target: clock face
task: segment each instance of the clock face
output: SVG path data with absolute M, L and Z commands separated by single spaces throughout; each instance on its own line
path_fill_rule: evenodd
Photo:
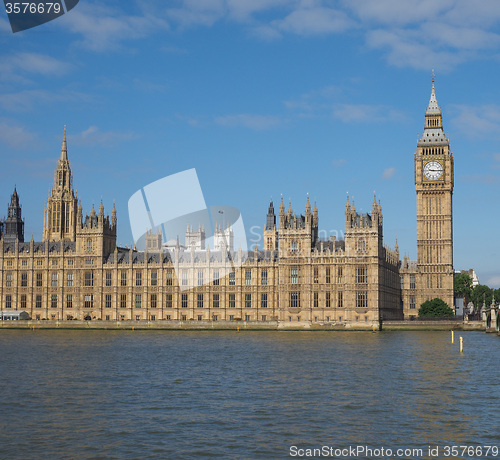
M 439 179 L 442 175 L 443 171 L 443 167 L 439 162 L 435 161 L 431 161 L 427 163 L 426 163 L 424 167 L 424 174 L 427 179 L 431 180 L 435 180 Z

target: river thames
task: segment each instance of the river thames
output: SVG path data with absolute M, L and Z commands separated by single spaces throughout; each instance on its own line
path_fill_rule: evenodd
M 395 458 L 445 458 L 444 446 L 500 446 L 500 337 L 479 332 L 456 332 L 453 345 L 450 332 L 271 332 L 62 331 L 1 330 L 0 335 L 0 423 L 0 458 L 111 458 L 160 458 L 177 459 L 206 458 L 267 459 L 290 458 L 296 453 L 324 446 L 344 450 L 353 446 L 393 449 Z M 477 451 L 448 458 L 500 458 L 500 454 L 479 455 Z M 423 450 L 423 455 L 395 456 L 396 448 Z M 438 457 L 429 455 L 428 446 L 440 448 Z M 464 339 L 464 352 L 460 354 L 458 342 L 460 334 Z M 356 458 L 379 458 L 372 454 Z

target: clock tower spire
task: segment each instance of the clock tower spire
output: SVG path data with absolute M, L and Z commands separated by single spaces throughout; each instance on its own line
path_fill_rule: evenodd
M 417 144 L 417 150 L 414 157 L 415 165 L 415 183 L 417 199 L 417 308 L 425 301 L 438 297 L 442 299 L 452 308 L 454 296 L 453 243 L 453 229 L 452 198 L 454 182 L 453 161 L 453 155 L 450 149 L 450 143 L 443 130 L 442 115 L 436 96 L 433 70 L 431 95 L 425 114 L 425 124 L 423 133 Z

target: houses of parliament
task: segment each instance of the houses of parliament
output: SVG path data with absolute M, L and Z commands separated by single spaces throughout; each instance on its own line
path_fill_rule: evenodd
M 74 189 L 65 133 L 52 187 L 45 204 L 42 242 L 24 241 L 24 226 L 18 192 L 14 190 L 8 210 L 8 216 L 0 227 L 0 310 L 4 314 L 11 311 L 26 312 L 32 320 L 185 321 L 244 321 L 259 322 L 276 321 L 281 325 L 328 324 L 377 326 L 384 320 L 410 319 L 417 316 L 420 303 L 438 296 L 453 308 L 453 223 L 452 219 L 453 155 L 443 129 L 442 112 L 437 103 L 433 77 L 430 101 L 425 112 L 425 127 L 414 154 L 415 184 L 417 200 L 417 260 L 400 259 L 399 245 L 389 249 L 383 242 L 383 216 L 381 203 L 373 199 L 370 213 L 359 212 L 348 197 L 345 207 L 345 235 L 343 240 L 319 238 L 319 212 L 307 199 L 304 214 L 296 214 L 290 205 L 286 211 L 282 198 L 276 216 L 273 201 L 269 205 L 263 233 L 264 248 L 245 251 L 233 249 L 231 229 L 219 229 L 218 241 L 224 243 L 205 248 L 203 231 L 187 229 L 185 243 L 166 248 L 161 234 L 147 234 L 145 251 L 119 247 L 117 243 L 117 214 L 114 206 L 109 217 L 102 204 L 85 215 Z

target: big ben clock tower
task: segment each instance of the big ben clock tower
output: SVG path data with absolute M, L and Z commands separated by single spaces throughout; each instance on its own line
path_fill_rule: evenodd
M 453 229 L 452 198 L 454 181 L 453 158 L 449 142 L 443 130 L 442 113 L 436 98 L 433 71 L 431 96 L 425 115 L 425 125 L 423 134 L 417 144 L 417 150 L 415 154 L 415 182 L 417 201 L 417 308 L 425 301 L 437 297 L 443 299 L 452 309 L 454 297 L 453 242 Z

